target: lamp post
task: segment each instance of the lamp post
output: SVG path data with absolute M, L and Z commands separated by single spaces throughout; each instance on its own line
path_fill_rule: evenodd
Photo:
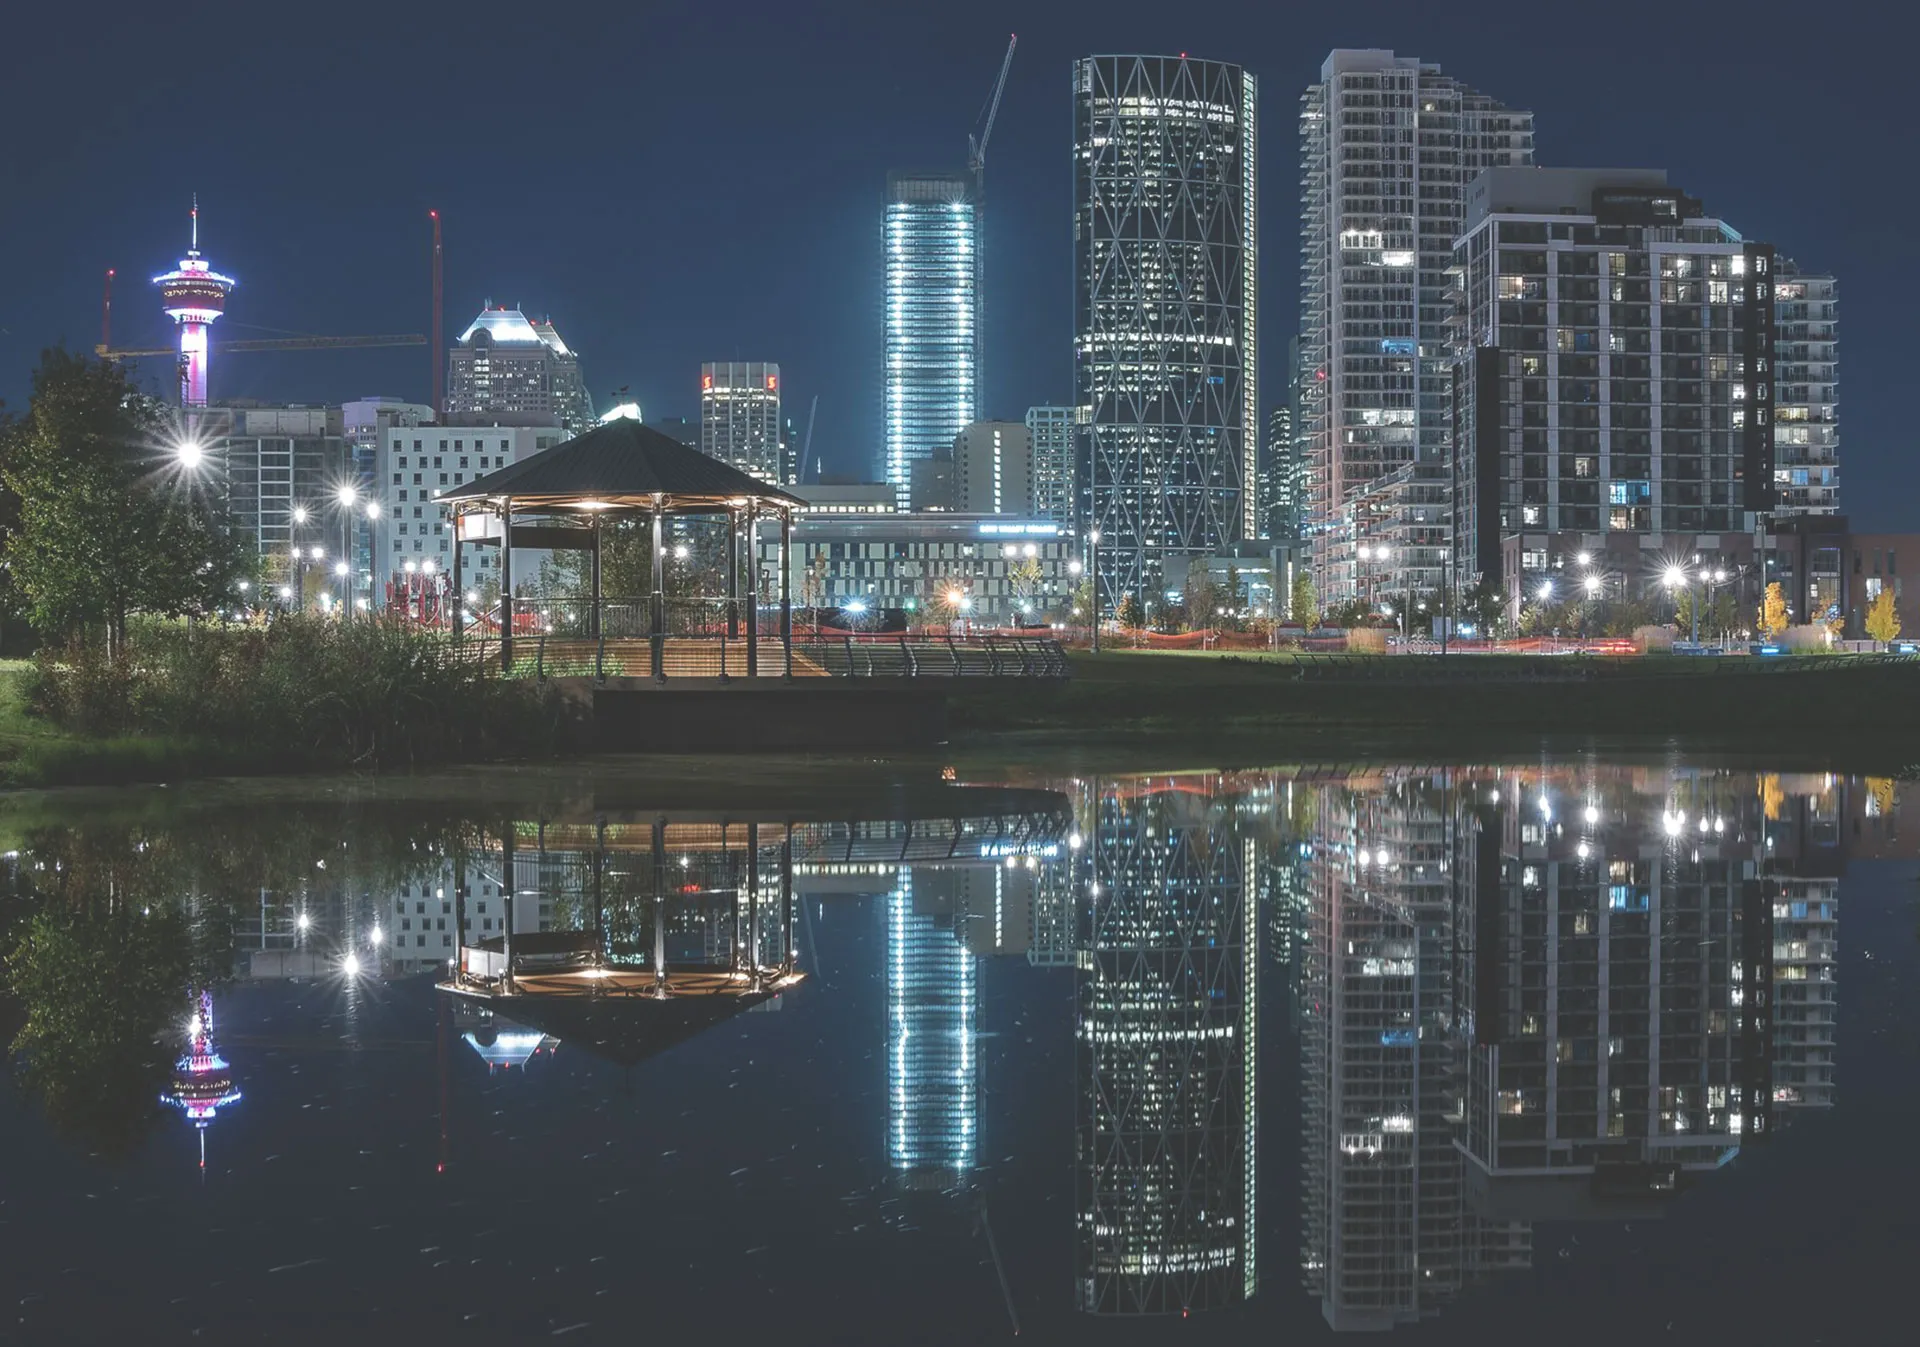
M 1591 606 L 1602 590 L 1604 581 L 1598 576 L 1590 573 L 1584 577 L 1582 584 L 1586 601 L 1582 609 L 1581 633 L 1583 640 L 1587 637 Z M 1586 554 L 1582 554 L 1582 564 L 1586 563 Z
M 343 484 L 337 489 L 336 498 L 342 514 L 342 538 L 341 561 L 336 564 L 335 572 L 341 579 L 342 620 L 347 617 L 351 602 L 351 568 L 352 546 L 351 533 L 358 493 L 352 484 Z
M 1663 576 L 1663 583 L 1670 592 L 1685 587 L 1690 599 L 1689 605 L 1691 621 L 1690 644 L 1698 645 L 1698 604 L 1691 601 L 1692 593 L 1690 577 L 1684 568 L 1678 565 L 1670 565 Z
M 1097 550 L 1101 532 L 1096 528 L 1089 532 L 1089 550 L 1088 573 L 1091 587 L 1092 651 L 1097 654 L 1100 649 L 1101 612 L 1100 607 L 1100 581 L 1097 563 Z

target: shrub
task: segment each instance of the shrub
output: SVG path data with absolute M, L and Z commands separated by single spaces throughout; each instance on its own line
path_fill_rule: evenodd
M 121 653 L 110 656 L 99 646 L 74 643 L 40 655 L 28 694 L 36 710 L 59 727 L 87 737 L 146 733 L 206 742 L 230 753 L 284 759 L 287 766 L 327 765 L 393 768 L 440 760 L 536 751 L 552 745 L 561 727 L 554 701 L 529 681 L 504 679 L 496 667 L 440 634 L 381 618 L 340 621 L 293 615 L 262 626 L 214 626 L 151 622 L 135 625 Z

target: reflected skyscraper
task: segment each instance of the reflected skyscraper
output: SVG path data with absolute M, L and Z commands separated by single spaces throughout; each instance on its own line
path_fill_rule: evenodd
M 1481 1222 L 1465 1209 L 1454 1125 L 1458 1100 L 1453 993 L 1455 852 L 1458 841 L 1451 777 L 1389 774 L 1320 790 L 1310 872 L 1310 918 L 1303 956 L 1302 1062 L 1305 1274 L 1335 1330 L 1382 1329 L 1435 1312 L 1471 1280 L 1501 1267 L 1526 1265 L 1531 1244 L 1521 1228 Z
M 1243 851 L 1229 806 L 1204 789 L 1157 789 L 1149 782 L 1125 781 L 1097 793 L 1097 816 L 1078 872 L 1085 885 L 1077 966 L 1076 1270 L 1078 1307 L 1098 1314 L 1151 1314 L 1210 1309 L 1248 1298 L 1256 1285 L 1255 1014 L 1257 999 L 1257 916 L 1246 895 Z
M 1462 1143 L 1474 1207 L 1532 1221 L 1655 1214 L 1678 1189 L 1727 1163 L 1743 1143 L 1769 1134 L 1772 1103 L 1772 901 L 1761 873 L 1760 808 L 1748 779 L 1708 776 L 1632 781 L 1570 774 L 1570 779 L 1514 779 L 1505 793 L 1490 789 L 1475 816 L 1480 840 L 1472 883 L 1463 887 L 1470 971 L 1462 974 L 1463 1038 L 1469 1043 Z
M 887 897 L 887 1018 L 888 1166 L 910 1187 L 947 1188 L 963 1180 L 975 1168 L 977 1135 L 977 959 L 957 938 L 951 922 L 914 911 L 912 869 L 902 866 L 895 886 Z

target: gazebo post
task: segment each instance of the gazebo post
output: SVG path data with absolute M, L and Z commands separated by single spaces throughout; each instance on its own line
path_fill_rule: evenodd
M 665 681 L 664 656 L 665 615 L 664 580 L 664 514 L 662 493 L 653 494 L 651 562 L 652 570 L 652 590 L 650 606 L 651 674 L 656 682 Z
M 781 633 L 784 660 L 783 679 L 790 681 L 793 676 L 793 659 L 791 593 L 791 556 L 792 511 L 789 507 L 781 513 L 780 579 Z
M 748 896 L 747 959 L 750 983 L 757 990 L 760 980 L 757 932 L 759 909 L 759 883 L 758 864 L 759 826 L 757 822 L 748 822 L 747 827 L 747 880 Z
M 588 634 L 591 639 L 599 640 L 602 629 L 602 540 L 601 521 L 597 516 L 592 522 L 592 537 L 590 561 L 590 578 L 591 602 Z
M 513 592 L 511 524 L 512 506 L 510 497 L 503 500 L 502 511 L 502 550 L 500 575 L 501 655 L 503 671 L 511 672 L 513 657 Z
M 461 525 L 465 514 L 456 511 L 449 522 L 453 532 L 452 543 L 452 568 L 451 589 L 452 607 L 448 615 L 451 632 L 457 642 L 463 639 L 464 632 L 462 620 L 463 607 L 462 552 Z
M 792 973 L 794 965 L 794 949 L 793 934 L 794 928 L 792 823 L 785 825 L 782 847 L 782 973 Z
M 730 506 L 727 513 L 728 528 L 727 611 L 727 639 L 737 639 L 739 618 L 739 557 L 740 537 L 738 512 Z
M 665 818 L 656 818 L 652 826 L 651 840 L 654 875 L 654 935 L 653 970 L 656 996 L 664 999 L 667 994 L 667 982 L 665 932 L 666 874 L 665 841 Z
M 746 636 L 747 673 L 749 678 L 757 677 L 758 671 L 758 622 L 759 600 L 757 547 L 757 502 L 749 498 L 746 521 L 748 610 Z
M 594 919 L 595 923 L 595 965 L 604 963 L 607 950 L 603 885 L 603 877 L 606 843 L 606 819 L 602 816 L 596 819 L 596 843 L 593 878 Z
M 515 990 L 513 973 L 516 870 L 513 821 L 509 819 L 503 823 L 503 871 L 501 887 L 504 905 L 503 947 L 505 962 L 503 985 L 506 992 L 510 994 Z

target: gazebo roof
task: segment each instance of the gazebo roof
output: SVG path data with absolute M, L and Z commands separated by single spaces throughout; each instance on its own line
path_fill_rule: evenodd
M 663 497 L 667 509 L 715 509 L 747 500 L 784 509 L 805 504 L 798 498 L 630 418 L 620 418 L 441 494 L 440 501 L 454 506 L 511 499 L 516 508 L 589 511 L 651 507 L 655 496 Z

